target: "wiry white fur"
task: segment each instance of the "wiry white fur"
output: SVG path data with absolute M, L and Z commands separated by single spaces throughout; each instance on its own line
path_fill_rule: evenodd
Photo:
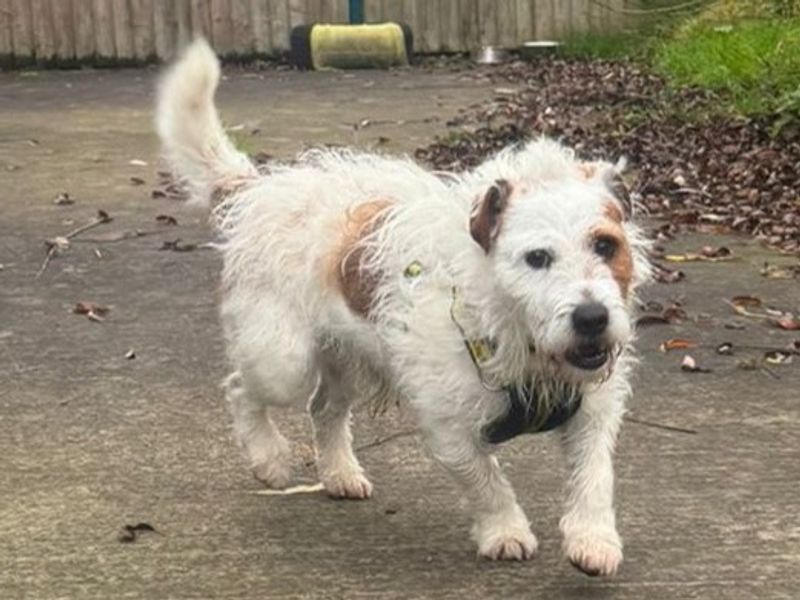
M 600 220 L 611 193 L 604 175 L 584 178 L 572 153 L 552 141 L 537 141 L 518 151 L 506 151 L 457 181 L 446 182 L 407 160 L 343 151 L 311 151 L 291 165 L 271 165 L 269 175 L 260 176 L 225 138 L 211 100 L 220 68 L 205 42 L 196 42 L 166 77 L 159 99 L 159 132 L 172 164 L 201 198 L 222 197 L 212 216 L 224 239 L 222 316 L 233 373 L 225 382 L 238 438 L 247 451 L 256 476 L 272 487 L 287 486 L 291 474 L 290 449 L 269 415 L 279 406 L 309 406 L 317 443 L 319 476 L 331 496 L 366 499 L 372 489 L 351 449 L 350 408 L 353 400 L 385 395 L 402 400 L 414 409 L 431 452 L 462 485 L 475 510 L 474 534 L 482 556 L 521 560 L 533 555 L 538 544 L 511 487 L 480 433 L 482 427 L 505 411 L 505 394 L 483 384 L 450 312 L 470 338 L 491 338 L 497 345 L 496 357 L 483 368 L 491 384 L 516 385 L 531 381 L 545 391 L 557 383 L 572 385 L 584 395 L 580 412 L 562 429 L 572 473 L 563 525 L 566 555 L 584 570 L 613 574 L 622 556 L 614 524 L 611 457 L 628 390 L 631 298 L 623 298 L 609 270 L 587 245 L 587 232 Z M 337 255 L 347 221 L 360 204 L 386 200 L 374 231 L 364 239 L 363 272 L 379 276 L 368 319 L 350 310 L 336 281 Z M 563 355 L 576 342 L 569 315 L 583 297 L 604 303 L 611 313 L 607 341 L 627 350 L 599 376 L 568 365 Z M 514 190 L 495 245 L 488 254 L 472 239 L 468 225 L 487 189 L 499 178 L 509 180 Z M 557 257 L 550 269 L 533 272 L 522 259 L 526 250 L 547 246 Z M 645 276 L 640 232 L 628 222 L 625 227 L 637 258 L 637 282 Z M 406 267 L 418 262 L 422 272 L 410 277 Z
M 188 184 L 191 194 L 191 201 L 197 204 L 206 205 L 211 201 L 211 194 L 216 189 L 226 189 L 257 176 L 257 171 L 247 157 L 237 151 L 225 133 L 212 100 L 220 78 L 220 66 L 213 51 L 205 40 L 199 38 L 187 49 L 182 58 L 167 71 L 161 82 L 158 98 L 156 127 L 163 144 L 164 155 Z

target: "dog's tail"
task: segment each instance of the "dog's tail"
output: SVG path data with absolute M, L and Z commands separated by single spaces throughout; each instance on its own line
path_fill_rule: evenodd
M 213 100 L 220 76 L 220 64 L 212 49 L 204 39 L 199 38 L 188 47 L 182 56 L 166 73 L 162 80 L 158 93 L 156 121 L 157 129 L 166 157 L 175 173 L 188 184 L 192 203 L 208 206 L 214 201 L 258 175 L 256 168 L 244 154 L 237 150 L 226 134 L 220 121 Z

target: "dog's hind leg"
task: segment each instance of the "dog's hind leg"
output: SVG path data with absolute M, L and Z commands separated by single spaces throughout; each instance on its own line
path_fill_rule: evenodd
M 254 390 L 246 386 L 240 372 L 236 371 L 228 377 L 224 385 L 227 398 L 233 418 L 234 429 L 237 440 L 248 457 L 254 477 L 271 488 L 282 489 L 289 485 L 292 473 L 292 456 L 288 440 L 282 435 L 270 417 L 269 408 Z
M 251 327 L 246 329 L 252 336 L 239 342 L 232 357 L 238 368 L 224 383 L 231 410 L 236 437 L 248 456 L 255 477 L 270 487 L 283 488 L 290 483 L 292 468 L 292 456 L 289 443 L 273 422 L 270 414 L 277 408 L 292 406 L 303 409 L 317 384 L 319 376 L 314 356 L 314 346 L 310 334 L 288 317 L 268 322 L 269 326 L 258 330 Z M 273 303 L 270 307 L 273 314 L 278 314 L 279 305 Z
M 331 498 L 366 499 L 371 496 L 372 486 L 354 454 L 352 447 L 352 435 L 350 429 L 351 407 L 356 391 L 356 380 L 359 370 L 347 359 L 334 362 L 333 356 L 327 356 L 322 362 L 320 383 L 310 405 L 310 410 L 317 452 L 317 467 L 320 480 Z

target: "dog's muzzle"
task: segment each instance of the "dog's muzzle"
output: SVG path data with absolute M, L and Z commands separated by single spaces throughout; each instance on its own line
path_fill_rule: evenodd
M 609 347 L 603 342 L 602 337 L 609 325 L 609 312 L 605 305 L 598 302 L 590 302 L 579 305 L 572 314 L 572 325 L 575 332 L 579 337 L 581 341 L 566 353 L 565 358 L 571 365 L 583 370 L 591 371 L 599 369 L 607 363 L 611 355 Z

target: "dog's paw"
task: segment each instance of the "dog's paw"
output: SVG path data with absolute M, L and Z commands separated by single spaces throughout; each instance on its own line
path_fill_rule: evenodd
M 535 535 L 531 532 L 526 519 L 521 515 L 503 523 L 504 519 L 491 519 L 495 522 L 479 524 L 474 532 L 478 545 L 478 552 L 480 556 L 493 560 L 529 560 L 534 556 L 538 548 L 538 541 Z
M 518 561 L 529 560 L 533 558 L 538 548 L 538 541 L 534 535 L 529 531 L 522 535 L 518 534 L 508 535 L 491 541 L 479 547 L 479 555 L 490 560 L 513 560 Z
M 328 495 L 333 498 L 340 499 L 365 500 L 370 498 L 372 494 L 372 484 L 361 471 L 353 471 L 347 472 L 339 472 L 321 477 L 321 481 Z
M 587 575 L 592 576 L 612 576 L 616 573 L 623 559 L 621 540 L 615 531 L 607 535 L 590 533 L 578 534 L 565 538 L 564 545 L 564 552 L 572 565 Z
M 279 458 L 253 464 L 252 469 L 254 477 L 268 487 L 274 489 L 283 489 L 289 486 L 292 479 L 292 467 L 290 461 Z

